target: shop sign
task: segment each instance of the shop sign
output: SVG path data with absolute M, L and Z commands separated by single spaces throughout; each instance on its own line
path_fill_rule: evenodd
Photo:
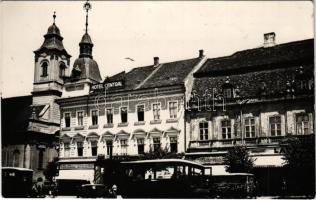
M 76 169 L 74 170 L 79 169 L 94 169 L 94 164 L 92 163 L 66 163 L 64 164 L 60 164 L 60 165 L 59 169 L 62 170 L 71 170 L 69 169 L 73 170 Z
M 125 87 L 125 81 L 121 80 L 120 81 L 104 82 L 105 83 L 92 84 L 90 87 L 90 93 L 98 93 L 106 91 L 104 90 L 120 89 Z

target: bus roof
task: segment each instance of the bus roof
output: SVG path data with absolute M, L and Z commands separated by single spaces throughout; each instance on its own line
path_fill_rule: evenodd
M 222 174 L 218 175 L 214 174 L 213 176 L 255 176 L 253 174 L 249 173 L 229 173 L 225 174 Z
M 151 164 L 158 163 L 156 164 L 162 163 L 160 164 L 173 163 L 177 163 L 182 164 L 191 165 L 202 168 L 204 168 L 206 167 L 198 163 L 192 161 L 181 159 L 153 159 L 151 160 L 145 160 L 129 161 L 120 162 L 123 164 Z
M 33 170 L 27 168 L 13 167 L 2 167 L 2 170 L 8 169 L 22 171 L 28 171 L 33 172 Z

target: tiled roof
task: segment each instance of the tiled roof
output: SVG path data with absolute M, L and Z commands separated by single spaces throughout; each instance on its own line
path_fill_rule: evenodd
M 268 68 L 273 68 L 287 66 L 288 63 L 294 63 L 309 59 L 313 63 L 314 49 L 314 39 L 309 39 L 307 40 L 297 41 L 273 46 L 273 47 L 264 48 L 264 47 L 239 51 L 230 56 L 208 59 L 204 65 L 195 73 L 195 77 L 212 76 L 217 76 L 229 74 L 237 74 L 243 71 L 256 71 L 260 68 L 264 70 Z
M 237 86 L 239 89 L 239 97 L 244 98 L 257 97 L 260 90 L 260 87 L 264 84 L 266 88 L 266 95 L 285 94 L 286 91 L 287 81 L 295 80 L 295 77 L 298 76 L 298 71 L 299 66 L 292 66 L 294 67 L 274 69 L 237 74 L 231 75 L 229 77 L 229 83 L 236 88 Z M 215 77 L 203 77 L 195 78 L 193 86 L 193 90 L 201 97 L 207 92 L 213 91 L 214 87 L 218 91 L 220 91 L 227 78 L 226 76 L 217 76 Z M 313 74 L 313 65 L 304 66 L 305 74 Z
M 121 72 L 110 77 L 108 78 L 112 81 L 123 80 L 125 80 L 125 90 L 130 90 L 134 89 L 151 74 L 154 69 L 155 69 L 153 65 L 149 66 L 141 67 L 134 68 L 130 71 L 126 73 L 125 71 Z
M 131 90 L 140 88 L 140 89 L 156 87 L 175 85 L 182 84 L 184 80 L 193 69 L 200 60 L 199 58 L 191 59 L 159 64 L 158 66 L 153 65 L 141 67 L 134 68 L 130 71 L 126 73 L 124 71 L 108 78 L 113 81 L 116 80 L 120 80 L 125 79 L 125 86 L 124 90 Z
M 159 69 L 157 69 L 148 80 L 147 79 L 140 88 L 151 88 L 155 87 L 168 86 L 182 84 L 184 80 L 197 64 L 200 60 L 199 58 L 194 58 L 192 59 L 184 60 L 160 64 Z

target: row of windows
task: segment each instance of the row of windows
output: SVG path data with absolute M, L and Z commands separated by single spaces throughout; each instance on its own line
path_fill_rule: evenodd
M 298 135 L 302 135 L 307 134 L 310 132 L 309 128 L 309 124 L 310 120 L 308 114 L 297 114 L 296 117 L 296 134 Z M 269 118 L 269 130 L 270 136 L 281 136 L 281 116 L 277 115 L 279 116 L 273 116 Z M 256 137 L 256 129 L 255 118 L 251 117 L 249 118 L 244 119 L 244 125 L 245 137 L 248 138 L 252 138 Z M 221 121 L 222 138 L 225 139 L 231 139 L 232 137 L 232 129 L 231 120 L 226 119 Z M 200 136 L 200 140 L 208 140 L 209 133 L 208 122 L 200 122 L 199 125 Z
M 48 64 L 47 62 L 43 62 L 41 65 L 41 69 L 42 71 L 41 76 L 43 77 L 47 77 L 48 75 Z M 66 65 L 64 63 L 60 63 L 59 68 L 59 75 L 60 77 L 64 77 L 65 75 Z
M 177 145 L 177 137 L 170 137 L 170 152 L 174 152 L 175 154 L 178 150 Z M 127 139 L 122 139 L 120 140 L 121 154 L 123 155 L 127 155 L 128 141 Z M 144 140 L 143 138 L 139 138 L 138 140 L 137 138 L 137 146 L 138 154 L 144 154 L 144 149 L 145 145 Z M 98 154 L 98 142 L 96 141 L 90 141 L 91 147 L 91 155 L 93 156 L 97 156 Z M 153 140 L 153 151 L 159 151 L 161 147 L 161 144 L 160 137 L 154 137 Z M 111 155 L 113 151 L 113 141 L 111 140 L 107 140 L 106 143 L 106 153 L 107 155 Z M 76 146 L 77 154 L 79 157 L 83 156 L 83 151 L 84 147 L 83 146 L 83 142 L 76 142 Z M 70 143 L 68 142 L 69 143 L 64 143 L 64 157 L 69 157 L 70 155 Z
M 178 110 L 178 106 L 177 102 L 169 102 L 169 115 L 170 119 L 176 119 L 177 117 Z M 137 116 L 138 122 L 143 122 L 145 119 L 145 105 L 137 105 Z M 154 120 L 160 120 L 160 116 L 161 104 L 159 103 L 154 103 L 153 106 L 153 114 Z M 128 121 L 128 107 L 121 107 L 120 110 L 121 119 L 121 123 L 127 123 Z M 107 124 L 113 124 L 113 117 L 114 111 L 113 113 L 113 108 L 109 108 L 111 109 L 106 109 L 106 112 Z M 98 110 L 93 110 L 92 109 L 91 114 L 92 125 L 98 125 Z M 80 126 L 84 125 L 83 124 L 83 120 L 84 114 L 83 116 L 83 111 L 79 111 L 78 113 L 77 111 L 77 124 Z M 70 113 L 65 113 L 64 116 L 65 123 L 65 127 L 70 127 L 70 121 L 71 117 Z

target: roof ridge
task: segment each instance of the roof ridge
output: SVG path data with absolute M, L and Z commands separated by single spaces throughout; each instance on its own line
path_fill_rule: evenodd
M 148 80 L 161 68 L 162 65 L 163 67 L 163 64 L 159 64 L 155 67 L 157 68 L 155 69 L 142 81 L 139 85 L 134 88 L 137 89 L 138 89 L 144 85 L 147 81 Z

